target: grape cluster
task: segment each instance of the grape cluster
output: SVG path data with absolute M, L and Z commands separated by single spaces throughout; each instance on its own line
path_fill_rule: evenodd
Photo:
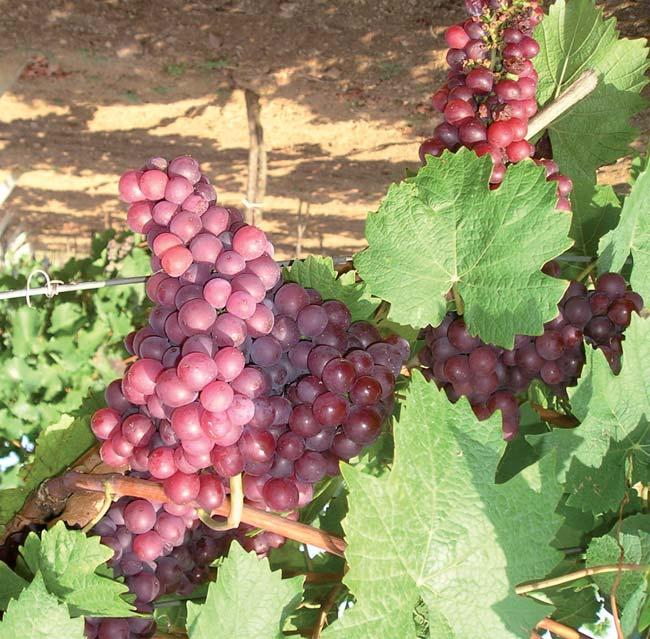
M 485 343 L 478 338 L 470 335 L 462 318 L 450 312 L 438 327 L 427 327 L 424 332 L 425 346 L 419 353 L 421 363 L 426 367 L 425 375 L 446 392 L 450 400 L 454 402 L 461 396 L 467 397 L 477 417 L 482 420 L 488 418 L 497 410 L 501 410 L 504 438 L 510 439 L 517 435 L 519 424 L 519 409 L 517 395 L 525 391 L 533 380 L 541 380 L 560 396 L 565 396 L 567 387 L 576 384 L 584 363 L 584 342 L 604 352 L 614 372 L 619 372 L 624 329 L 630 324 L 632 312 L 639 313 L 643 307 L 643 300 L 637 293 L 627 290 L 625 280 L 619 274 L 609 273 L 599 276 L 594 290 L 588 291 L 581 282 L 572 281 L 558 306 L 558 316 L 545 324 L 543 334 L 538 336 L 516 335 L 513 349 L 505 349 Z M 556 266 L 551 264 L 546 268 L 550 275 Z
M 471 0 L 465 3 L 470 17 L 461 24 L 452 25 L 445 31 L 445 39 L 449 47 L 446 58 L 449 69 L 447 83 L 433 95 L 432 102 L 434 108 L 443 114 L 445 120 L 435 128 L 433 137 L 424 141 L 420 148 L 420 159 L 424 163 L 426 155 L 440 156 L 445 149 L 455 151 L 462 147 L 473 149 L 479 157 L 489 153 L 493 162 L 490 184 L 494 188 L 503 181 L 508 163 L 516 163 L 533 156 L 536 148 L 526 140 L 529 119 L 537 112 L 536 92 L 538 79 L 532 60 L 539 53 L 539 45 L 532 36 L 533 29 L 542 20 L 543 12 L 537 0 L 492 0 L 483 2 Z M 538 160 L 547 168 L 547 178 L 557 183 L 558 209 L 569 211 L 571 207 L 568 196 L 572 189 L 572 180 L 559 174 L 556 164 L 548 160 Z
M 162 482 L 168 498 L 181 507 L 201 499 L 203 484 L 215 486 L 242 472 L 246 499 L 274 511 L 290 511 L 311 501 L 313 483 L 338 472 L 339 459 L 349 460 L 376 439 L 391 408 L 395 377 L 408 353 L 408 342 L 395 336 L 383 341 L 376 328 L 367 322 L 352 322 L 348 307 L 336 300 L 323 301 L 317 291 L 281 281 L 279 267 L 272 257 L 273 248 L 261 230 L 243 223 L 239 211 L 216 206 L 216 195 L 194 159 L 184 156 L 170 162 L 154 157 L 142 171 L 125 172 L 120 181 L 120 194 L 130 205 L 127 217 L 132 230 L 144 233 L 153 253 L 151 260 L 155 273 L 147 282 L 147 294 L 154 303 L 147 326 L 127 336 L 126 347 L 135 357 L 121 380 L 113 381 L 106 390 L 107 407 L 96 412 L 90 426 L 101 441 L 101 459 L 113 466 L 127 465 Z M 155 530 L 146 533 L 162 549 Z
M 171 587 L 159 574 L 187 545 L 187 535 L 200 535 L 195 542 L 214 547 L 216 542 L 197 519 L 199 509 L 211 512 L 220 506 L 229 490 L 229 479 L 241 473 L 245 500 L 254 507 L 296 515 L 296 510 L 312 501 L 314 483 L 339 472 L 339 461 L 352 459 L 377 438 L 392 407 L 395 378 L 409 354 L 409 342 L 395 335 L 384 339 L 370 322 L 353 321 L 348 307 L 338 300 L 323 300 L 317 291 L 283 280 L 270 243 L 262 231 L 244 223 L 239 210 L 218 206 L 216 193 L 194 159 L 183 155 L 169 162 L 162 158 L 151 158 L 141 170 L 126 172 L 119 181 L 120 197 L 130 204 L 126 218 L 133 231 L 146 235 L 154 273 L 146 283 L 147 296 L 154 304 L 147 326 L 126 336 L 125 345 L 133 359 L 122 377 L 108 385 L 105 394 L 107 406 L 94 413 L 90 426 L 101 443 L 100 452 L 103 462 L 116 467 L 130 466 L 130 473 L 162 482 L 169 504 L 152 504 L 143 499 L 120 501 L 95 528 L 114 553 L 112 564 L 117 575 L 124 575 L 143 612 L 157 595 Z M 89 621 L 89 635 L 105 639 L 146 636 L 148 625 L 125 620 Z M 222 541 L 236 538 L 245 547 L 262 555 L 283 543 L 283 537 L 266 531 L 248 537 L 248 527 L 244 525 Z M 173 588 L 186 591 L 206 568 L 198 561 Z
M 141 613 L 151 613 L 153 608 L 152 602 L 159 596 L 174 593 L 188 597 L 195 588 L 209 577 L 209 566 L 215 559 L 226 554 L 234 535 L 229 532 L 217 532 L 206 527 L 188 513 L 171 504 L 152 503 L 145 500 L 123 497 L 112 505 L 105 516 L 94 527 L 90 533 L 101 536 L 101 542 L 115 551 L 109 563 L 115 577 L 124 577 L 130 592 L 135 595 L 135 607 Z M 141 618 L 85 618 L 85 632 L 87 639 L 147 639 L 155 633 L 156 625 L 151 617 Z M 147 533 L 156 531 L 168 547 L 164 555 L 153 559 L 143 559 L 141 549 L 137 545 Z M 191 528 L 186 531 L 187 523 Z

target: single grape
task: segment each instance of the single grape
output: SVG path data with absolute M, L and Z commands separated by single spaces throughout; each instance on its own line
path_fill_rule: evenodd
M 186 474 L 179 471 L 168 478 L 164 480 L 163 487 L 168 498 L 176 504 L 185 505 L 196 499 L 200 489 L 200 481 L 198 476 Z
M 149 471 L 154 478 L 160 480 L 169 478 L 176 472 L 176 468 L 174 460 L 174 456 L 172 448 L 162 446 L 157 448 L 150 453 L 148 459 L 148 467 Z
M 163 541 L 159 534 L 153 530 L 146 532 L 146 533 L 134 536 L 132 544 L 135 555 L 142 561 L 152 561 L 158 558 L 163 553 Z
M 557 331 L 547 330 L 540 336 L 536 338 L 535 343 L 536 349 L 540 356 L 546 360 L 556 360 L 564 353 L 564 342 L 562 338 L 562 334 Z
M 451 48 L 462 49 L 466 45 L 470 38 L 461 25 L 453 25 L 446 30 L 444 35 L 447 45 Z
M 350 362 L 343 358 L 334 358 L 327 363 L 324 367 L 321 375 L 323 383 L 328 390 L 337 393 L 346 393 L 352 386 L 356 378 L 356 371 L 354 365 Z
M 327 466 L 325 459 L 321 453 L 309 451 L 303 454 L 295 463 L 296 478 L 300 481 L 311 483 L 315 483 L 325 476 Z
M 616 330 L 614 325 L 610 319 L 606 317 L 598 316 L 591 319 L 584 329 L 584 334 L 599 343 L 606 343 L 609 339 L 615 335 Z
M 91 420 L 91 428 L 96 437 L 101 440 L 108 439 L 113 431 L 120 425 L 120 414 L 118 411 L 111 408 L 102 408 L 95 412 Z
M 255 429 L 245 429 L 239 441 L 239 449 L 244 460 L 250 460 L 256 462 L 265 462 L 272 459 L 275 448 L 275 441 L 269 430 Z
M 209 512 L 211 512 L 218 508 L 223 503 L 225 496 L 225 491 L 222 483 L 215 475 L 209 474 L 202 474 L 200 477 L 200 487 L 197 498 L 197 501 L 201 507 Z
M 216 472 L 224 478 L 228 478 L 236 475 L 243 471 L 244 463 L 241 453 L 236 445 L 226 446 L 228 447 L 216 446 L 211 452 L 211 458 L 213 466 Z
M 324 426 L 336 426 L 342 424 L 346 418 L 348 411 L 348 403 L 343 397 L 332 392 L 328 392 L 319 396 L 315 401 L 313 405 L 313 413 L 317 421 Z
M 380 413 L 374 408 L 367 406 L 355 406 L 351 408 L 343 427 L 345 435 L 359 444 L 366 445 L 371 443 L 380 435 L 382 418 Z
M 273 478 L 266 482 L 263 489 L 263 496 L 266 503 L 272 510 L 281 511 L 293 510 L 297 506 L 299 496 L 298 491 L 294 483 L 288 479 L 280 478 Z
M 307 404 L 299 404 L 293 408 L 288 423 L 291 431 L 302 437 L 309 437 L 314 435 L 320 431 L 322 427 L 312 411 L 312 406 Z

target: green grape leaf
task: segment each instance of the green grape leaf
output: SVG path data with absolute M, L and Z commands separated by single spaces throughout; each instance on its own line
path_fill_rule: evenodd
M 11 570 L 4 562 L 0 561 L 0 610 L 6 610 L 8 604 L 11 599 L 17 599 L 21 592 L 28 584 L 28 582 Z
M 632 254 L 633 264 L 630 279 L 631 285 L 646 301 L 650 302 L 650 169 L 646 168 L 638 177 L 633 185 L 630 193 L 624 202 L 619 224 L 616 228 L 601 239 L 598 264 L 599 272 L 621 271 L 629 255 Z
M 46 314 L 40 309 L 30 308 L 26 306 L 21 306 L 10 311 L 11 323 L 11 327 L 10 331 L 11 339 L 11 347 L 15 355 L 19 357 L 25 357 L 41 350 L 43 339 L 41 335 L 41 328 Z
M 640 621 L 640 617 L 644 605 L 647 599 L 647 578 L 646 581 L 639 586 L 630 597 L 626 604 L 620 617 L 621 624 L 621 628 L 625 637 L 632 636 Z
M 645 429 L 638 426 L 650 421 L 650 378 L 647 374 L 647 363 L 650 359 L 650 319 L 643 319 L 633 313 L 632 322 L 626 330 L 626 337 L 623 348 L 622 369 L 619 375 L 613 375 L 603 352 L 586 347 L 586 360 L 582 375 L 576 387 L 568 389 L 573 414 L 582 422 L 578 429 L 555 429 L 549 437 L 556 447 L 560 470 L 560 476 L 563 480 L 570 465 L 577 460 L 586 466 L 597 468 L 601 465 L 610 447 L 610 442 L 622 442 L 629 450 L 639 444 L 631 435 L 645 436 Z
M 10 602 L 6 612 L 0 624 L 0 639 L 84 639 L 84 620 L 81 616 L 71 620 L 67 607 L 59 602 L 54 595 L 48 593 L 42 575 L 37 573 L 30 585 L 23 590 L 18 598 Z
M 587 550 L 586 559 L 587 567 L 602 565 L 617 564 L 621 559 L 621 546 L 624 552 L 622 563 L 639 564 L 643 565 L 650 564 L 650 515 L 633 515 L 623 520 L 620 526 L 620 533 L 617 538 L 619 527 L 618 521 L 608 534 L 592 540 Z M 645 585 L 646 575 L 645 571 L 625 571 L 620 574 L 619 582 L 616 594 L 618 603 L 624 608 L 639 586 Z M 592 576 L 593 580 L 604 594 L 609 594 L 617 577 L 617 572 L 613 572 Z
M 22 556 L 26 564 L 32 572 L 41 574 L 49 592 L 53 593 L 68 605 L 73 614 L 104 617 L 125 617 L 137 615 L 131 606 L 122 596 L 128 593 L 128 586 L 112 579 L 96 574 L 96 570 L 113 556 L 113 551 L 102 544 L 97 536 L 87 537 L 84 532 L 67 529 L 61 520 L 53 528 L 42 532 L 40 537 L 34 533 L 29 534 L 21 551 Z
M 538 103 L 543 106 L 554 99 L 558 93 L 572 84 L 587 69 L 595 69 L 599 81 L 596 89 L 549 125 L 549 131 L 554 157 L 563 172 L 577 182 L 595 183 L 595 171 L 603 165 L 611 163 L 629 152 L 629 144 L 634 140 L 636 132 L 629 124 L 629 119 L 643 107 L 644 101 L 639 94 L 647 82 L 644 75 L 648 66 L 645 40 L 619 39 L 614 18 L 603 20 L 602 9 L 595 6 L 593 0 L 557 0 L 550 8 L 548 14 L 534 32 L 541 49 L 535 60 L 535 66 L 539 76 L 537 96 Z
M 92 394 L 86 399 L 81 407 L 71 415 L 62 415 L 58 423 L 51 425 L 42 431 L 36 441 L 35 455 L 34 460 L 30 466 L 25 469 L 24 478 L 27 487 L 34 488 L 47 478 L 58 475 L 79 457 L 97 442 L 90 428 L 90 418 L 95 411 L 104 405 L 102 393 L 98 392 Z
M 566 505 L 568 495 L 564 495 L 556 507 L 556 512 L 563 517 L 563 522 L 552 543 L 553 547 L 562 548 L 581 547 L 587 544 L 592 535 L 591 532 L 597 527 L 597 520 L 591 512 L 586 512 Z
M 640 631 L 643 631 L 650 626 L 650 598 L 646 598 L 646 599 L 642 608 L 640 611 L 638 621 L 638 627 Z
M 357 639 L 369 637 L 415 637 L 413 610 L 420 596 L 428 608 L 431 627 L 448 629 L 433 636 L 455 639 L 482 637 L 519 638 L 550 610 L 531 598 L 517 598 L 512 585 L 548 573 L 562 556 L 548 545 L 562 521 L 553 511 L 563 491 L 554 476 L 555 459 L 551 454 L 501 486 L 494 483 L 495 472 L 505 445 L 502 438 L 500 414 L 480 423 L 464 398 L 452 405 L 444 394 L 415 371 L 395 427 L 395 462 L 389 475 L 377 478 L 344 464 L 342 471 L 349 489 L 349 512 L 343 524 L 348 542 L 346 558 L 350 567 L 344 579 L 357 603 L 323 633 L 323 639 Z M 472 601 L 472 615 L 468 615 L 467 601 Z
M 237 544 L 232 544 L 228 556 L 220 566 L 217 581 L 210 584 L 205 604 L 187 603 L 187 628 L 190 639 L 213 639 L 216 628 L 220 635 L 229 639 L 281 639 L 284 622 L 300 600 L 302 593 L 303 577 L 299 576 L 283 580 L 279 571 L 271 572 L 267 559 L 258 559 L 255 553 L 247 553 Z
M 439 158 L 430 157 L 415 177 L 391 186 L 378 211 L 369 215 L 366 224 L 366 236 L 370 246 L 355 257 L 355 264 L 371 293 L 391 303 L 389 316 L 393 321 L 418 327 L 439 324 L 446 312 L 446 294 L 455 283 L 465 303 L 465 320 L 470 332 L 486 341 L 510 348 L 517 333 L 534 335 L 542 332 L 542 325 L 557 315 L 557 304 L 566 287 L 566 282 L 544 275 L 540 270 L 545 263 L 567 250 L 572 244 L 568 237 L 571 216 L 554 210 L 556 198 L 553 183 L 546 182 L 544 170 L 528 161 L 510 167 L 499 190 L 488 190 L 488 183 L 492 165 L 490 157 L 479 158 L 470 150 L 463 149 L 454 154 L 446 152 Z
M 6 526 L 12 519 L 18 511 L 19 512 L 30 492 L 31 491 L 21 486 L 17 487 L 0 490 L 0 534 L 4 534 Z
M 650 423 L 643 418 L 638 427 L 621 441 L 612 441 L 599 466 L 594 467 L 583 464 L 580 460 L 574 459 L 567 474 L 565 488 L 568 494 L 567 505 L 597 514 L 618 511 L 628 489 L 628 475 L 632 485 L 638 481 L 645 483 L 650 472 L 650 459 L 647 452 L 650 447 Z
M 52 334 L 61 333 L 71 333 L 83 323 L 84 319 L 84 311 L 80 305 L 70 302 L 56 304 L 50 318 L 50 325 L 48 329 L 48 333 Z
M 578 181 L 574 186 L 572 198 L 574 212 L 572 220 L 570 235 L 575 241 L 574 250 L 578 253 L 589 256 L 595 256 L 598 251 L 599 240 L 609 231 L 615 228 L 619 222 L 621 211 L 621 203 L 613 188 L 608 185 L 596 185 Z
M 314 288 L 320 293 L 324 300 L 335 299 L 342 301 L 347 305 L 352 316 L 352 321 L 366 320 L 372 317 L 381 300 L 371 297 L 365 284 L 356 282 L 356 272 L 352 270 L 337 277 L 332 258 L 326 257 L 308 256 L 305 260 L 294 262 L 289 269 L 284 269 L 284 280 L 298 283 L 307 288 Z
M 573 628 L 578 628 L 584 625 L 596 622 L 601 608 L 601 603 L 597 601 L 596 594 L 596 590 L 592 584 L 589 587 L 576 589 L 572 588 L 566 588 L 546 593 L 548 597 L 555 607 L 552 618 L 557 621 Z

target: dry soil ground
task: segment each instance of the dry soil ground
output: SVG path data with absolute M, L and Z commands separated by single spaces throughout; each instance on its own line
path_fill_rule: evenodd
M 19 182 L 3 210 L 14 212 L 11 230 L 24 229 L 35 251 L 56 261 L 86 251 L 91 233 L 108 225 L 123 228 L 125 213 L 115 194 L 118 174 L 151 156 L 190 153 L 200 160 L 226 203 L 238 205 L 245 190 L 248 138 L 243 92 L 238 87 L 253 83 L 263 94 L 262 116 L 269 153 L 269 179 L 263 224 L 284 256 L 295 252 L 298 208 L 310 212 L 303 244 L 305 252 L 348 254 L 362 245 L 365 213 L 375 208 L 390 182 L 400 178 L 407 167 L 416 165 L 418 141 L 429 134 L 437 122 L 428 98 L 444 77 L 444 27 L 462 16 L 460 0 L 229 0 L 186 2 L 127 0 L 80 0 L 67 2 L 43 0 L 11 3 L 0 13 L 0 86 L 28 60 L 33 62 L 0 98 L 0 171 L 12 172 Z M 646 35 L 650 0 L 603 1 L 606 12 L 616 14 L 627 37 Z M 627 164 L 623 163 L 604 173 L 603 180 L 622 184 Z M 648 115 L 639 119 L 640 127 L 648 131 Z

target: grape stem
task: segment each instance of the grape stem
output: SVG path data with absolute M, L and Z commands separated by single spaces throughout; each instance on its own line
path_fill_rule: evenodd
M 537 629 L 546 630 L 563 639 L 593 639 L 590 636 L 570 627 L 549 618 L 545 618 L 537 624 Z
M 457 283 L 452 284 L 452 291 L 456 307 L 456 311 L 458 315 L 463 315 L 464 311 L 464 304 L 462 298 L 458 289 Z
M 596 89 L 598 82 L 596 71 L 589 69 L 583 72 L 577 80 L 564 91 L 552 102 L 530 119 L 528 128 L 527 139 L 530 140 L 543 131 L 555 120 Z
M 543 407 L 537 403 L 531 402 L 530 405 L 533 410 L 545 421 L 557 427 L 564 428 L 574 428 L 581 423 L 574 417 Z
M 596 268 L 597 264 L 597 260 L 594 260 L 579 273 L 575 278 L 577 281 L 581 281 L 587 277 Z
M 594 575 L 616 572 L 638 571 L 642 572 L 650 570 L 650 564 L 618 563 L 585 568 L 556 577 L 538 581 L 520 584 L 514 588 L 517 595 L 524 595 L 536 591 L 560 585 L 586 577 Z
M 230 508 L 226 522 L 217 522 L 213 520 L 211 514 L 202 509 L 198 510 L 199 517 L 204 524 L 213 530 L 218 531 L 224 531 L 238 528 L 241 523 L 244 500 L 242 477 L 241 473 L 230 478 Z
M 113 494 L 108 483 L 106 483 L 104 491 L 104 498 L 102 504 L 97 513 L 82 529 L 82 532 L 87 533 L 101 520 L 108 511 L 113 501 Z
M 343 587 L 342 583 L 337 583 L 330 591 L 326 599 L 321 606 L 317 622 L 313 629 L 311 636 L 311 639 L 320 639 L 321 633 L 327 622 L 327 617 L 330 611 L 336 602 L 336 600 L 340 592 Z
M 261 510 L 242 504 L 241 522 L 278 534 L 301 543 L 312 545 L 337 556 L 344 556 L 346 542 L 341 538 L 314 527 L 282 517 L 273 513 Z M 160 483 L 118 474 L 85 474 L 71 471 L 63 475 L 64 484 L 69 490 L 78 491 L 104 492 L 106 482 L 115 496 L 129 496 L 142 498 L 154 502 L 166 503 L 170 501 Z M 230 499 L 226 498 L 221 506 L 212 513 L 226 517 L 231 512 Z

